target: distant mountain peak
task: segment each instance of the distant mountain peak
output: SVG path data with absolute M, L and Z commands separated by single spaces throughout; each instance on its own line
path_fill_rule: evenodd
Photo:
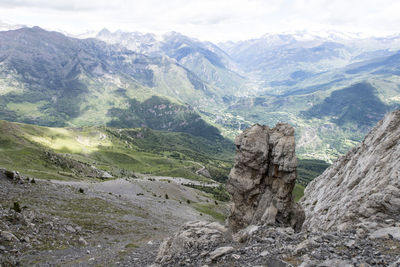
M 289 41 L 287 40 L 298 41 L 317 41 L 315 40 L 324 41 L 341 41 L 368 38 L 368 36 L 359 32 L 350 32 L 331 30 L 321 31 L 317 31 L 300 30 L 296 31 L 288 31 L 276 33 L 266 33 L 260 38 L 267 39 L 284 40 Z
M 104 28 L 98 32 L 98 35 L 108 35 L 113 33 L 106 28 Z

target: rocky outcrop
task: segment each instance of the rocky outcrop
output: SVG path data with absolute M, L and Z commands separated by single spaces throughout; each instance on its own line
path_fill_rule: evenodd
M 17 171 L 13 171 L 7 170 L 3 168 L 0 168 L 0 178 L 4 177 L 3 176 L 13 181 L 13 182 L 23 184 L 24 182 L 24 180 L 29 181 L 30 181 L 30 178 L 26 177 L 24 177 Z
M 60 154 L 47 151 L 46 150 L 44 159 L 54 166 L 60 167 L 63 171 L 59 171 L 59 175 L 60 174 L 67 176 L 79 176 L 97 178 L 105 179 L 114 178 L 111 174 L 105 171 L 99 169 L 92 165 L 72 159 Z
M 294 202 L 292 193 L 295 183 L 297 177 L 296 173 L 297 161 L 295 153 L 295 146 L 294 129 L 290 125 L 279 123 L 276 127 L 271 129 L 267 126 L 262 126 L 257 124 L 246 130 L 235 139 L 235 144 L 237 148 L 234 167 L 230 173 L 227 188 L 232 196 L 233 204 L 231 213 L 228 219 L 228 225 L 234 233 L 252 224 L 266 224 L 290 226 L 300 231 L 304 218 L 304 213 L 299 205 Z
M 213 223 L 202 221 L 187 222 L 182 228 L 182 229 L 169 238 L 164 241 L 160 246 L 156 261 L 158 263 L 167 266 L 177 266 L 175 261 L 185 256 L 188 250 L 193 250 L 202 251 L 207 250 L 221 243 L 223 243 L 226 238 L 227 228 L 217 223 Z M 215 258 L 223 254 L 222 251 L 216 251 L 213 256 Z
M 320 176 L 314 180 L 307 186 L 304 197 L 301 202 L 306 211 L 306 220 L 304 224 L 309 230 L 337 230 L 341 231 L 355 229 L 360 233 L 372 233 L 384 228 L 398 229 L 400 220 L 400 110 L 387 114 L 365 138 L 361 144 L 354 148 L 346 155 L 340 158 Z

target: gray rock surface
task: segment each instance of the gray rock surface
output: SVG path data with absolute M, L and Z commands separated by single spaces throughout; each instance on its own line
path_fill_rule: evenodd
M 297 230 L 300 230 L 304 219 L 304 213 L 300 206 L 294 202 L 292 193 L 295 183 L 297 175 L 296 173 L 297 161 L 295 153 L 295 146 L 294 129 L 288 124 L 279 123 L 276 127 L 271 129 L 267 126 L 262 126 L 257 124 L 246 130 L 235 139 L 235 144 L 237 148 L 234 167 L 230 173 L 227 188 L 232 195 L 233 205 L 228 221 L 229 226 L 232 231 L 236 232 L 252 224 L 277 224 L 291 226 Z
M 312 230 L 337 230 L 341 231 L 355 229 L 361 234 L 375 231 L 381 228 L 399 226 L 400 218 L 400 110 L 388 114 L 374 127 L 361 144 L 354 148 L 346 155 L 340 158 L 321 175 L 308 185 L 301 203 L 306 213 L 306 219 L 304 226 Z
M 375 231 L 370 234 L 370 238 L 375 239 L 373 238 L 378 238 L 382 239 L 387 238 L 394 239 L 400 241 L 400 227 L 388 227 L 386 228 L 381 228 Z
M 176 258 L 178 255 L 185 254 L 188 249 L 204 250 L 221 243 L 226 239 L 227 228 L 215 222 L 193 221 L 185 224 L 180 231 L 177 232 L 172 236 L 166 239 L 160 246 L 156 261 L 157 263 L 164 264 L 171 264 L 171 259 Z M 222 251 L 216 251 L 214 257 L 218 257 L 218 253 Z
M 2 176 L 6 177 L 11 180 L 17 183 L 24 183 L 24 177 L 17 171 L 13 171 L 7 170 L 3 168 L 0 168 L 0 174 L 1 178 Z
M 357 267 L 362 266 L 366 267 L 373 266 L 397 266 L 398 258 L 400 251 L 400 242 L 389 238 L 371 239 L 363 237 L 359 237 L 355 231 L 345 232 L 312 232 L 306 231 L 296 232 L 290 227 L 278 227 L 265 225 L 257 227 L 251 227 L 246 241 L 239 243 L 225 238 L 221 243 L 203 241 L 211 235 L 202 235 L 202 245 L 186 245 L 177 253 L 173 253 L 164 261 L 152 266 L 207 266 L 211 267 L 230 266 L 279 266 L 287 267 L 292 266 L 313 267 L 317 266 L 334 267 L 352 266 Z
M 232 246 L 226 246 L 224 247 L 220 247 L 216 249 L 212 252 L 211 252 L 209 256 L 211 261 L 216 259 L 217 258 L 232 252 L 235 250 Z

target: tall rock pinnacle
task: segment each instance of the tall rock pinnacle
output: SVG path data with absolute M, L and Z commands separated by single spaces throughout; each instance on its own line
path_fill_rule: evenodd
M 235 144 L 237 148 L 234 167 L 230 173 L 227 188 L 232 196 L 233 204 L 231 213 L 228 219 L 228 224 L 233 233 L 253 224 L 267 224 L 291 226 L 296 230 L 300 230 L 304 219 L 304 213 L 300 206 L 294 202 L 292 192 L 295 185 L 297 161 L 295 153 L 295 146 L 294 129 L 288 124 L 277 124 L 276 127 L 271 129 L 267 126 L 263 126 L 256 124 L 235 138 Z

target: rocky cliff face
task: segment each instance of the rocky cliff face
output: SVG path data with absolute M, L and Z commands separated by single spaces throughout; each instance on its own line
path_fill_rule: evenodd
M 295 147 L 294 128 L 287 124 L 277 124 L 276 127 L 271 129 L 267 126 L 262 126 L 257 124 L 246 130 L 235 139 L 235 144 L 237 149 L 234 168 L 231 170 L 227 186 L 228 191 L 232 194 L 233 205 L 228 221 L 229 226 L 234 233 L 252 224 L 277 224 L 291 226 L 297 230 L 300 230 L 304 219 L 304 213 L 299 205 L 294 203 L 292 193 L 296 178 L 296 173 L 297 161 L 295 153 Z
M 306 211 L 306 219 L 304 226 L 311 230 L 342 230 L 358 229 L 358 232 L 365 232 L 382 231 L 382 228 L 392 229 L 392 233 L 396 232 L 400 233 L 399 223 L 400 219 L 400 110 L 389 114 L 377 124 L 360 145 L 354 148 L 346 155 L 340 158 L 320 176 L 310 183 L 306 189 L 304 197 L 301 202 Z

